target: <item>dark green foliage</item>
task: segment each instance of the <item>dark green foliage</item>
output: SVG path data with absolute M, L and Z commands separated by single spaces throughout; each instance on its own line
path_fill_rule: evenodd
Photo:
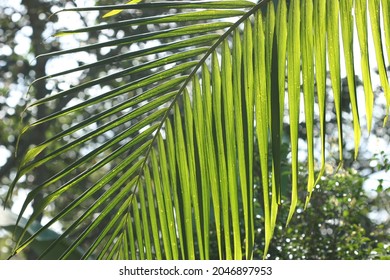
M 389 225 L 385 223 L 376 223 L 368 217 L 370 212 L 379 209 L 385 209 L 389 207 L 390 201 L 389 191 L 379 191 L 375 198 L 367 197 L 367 191 L 363 189 L 363 183 L 366 179 L 354 170 L 341 170 L 336 175 L 323 177 L 316 187 L 311 201 L 307 209 L 303 210 L 303 203 L 299 203 L 297 213 L 287 228 L 277 227 L 268 255 L 268 259 L 315 259 L 330 260 L 353 259 L 359 260 L 364 259 L 390 259 L 389 239 Z M 306 173 L 301 169 L 301 185 L 305 185 Z M 285 219 L 287 212 L 281 211 L 280 219 Z M 263 236 L 259 233 L 258 238 Z M 259 252 L 259 256 L 263 253 Z

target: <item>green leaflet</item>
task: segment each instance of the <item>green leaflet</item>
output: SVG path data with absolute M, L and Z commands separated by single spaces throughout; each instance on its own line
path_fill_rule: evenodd
M 203 65 L 202 70 L 202 76 L 203 80 L 202 85 L 203 101 L 204 103 L 203 110 L 204 122 L 204 143 L 206 162 L 206 168 L 209 170 L 205 173 L 209 182 L 212 204 L 214 211 L 209 213 L 214 215 L 218 252 L 218 256 L 222 259 L 223 254 L 222 241 L 222 235 L 221 212 L 222 212 L 220 199 L 219 172 L 217 161 L 217 157 L 214 151 L 215 140 L 213 136 L 213 119 L 212 110 L 213 106 L 211 82 L 211 78 L 210 73 L 206 65 Z M 196 99 L 196 103 L 201 100 Z M 208 194 L 204 197 L 208 198 Z M 208 203 L 207 199 L 204 203 Z M 207 255 L 210 252 L 206 252 Z M 203 190 L 204 192 L 208 190 Z
M 387 103 L 387 115 L 389 115 L 390 105 L 390 88 L 387 74 L 384 59 L 382 44 L 381 32 L 380 23 L 380 0 L 373 0 L 368 2 L 368 6 L 370 18 L 371 25 L 371 29 L 374 43 L 377 65 L 378 69 L 381 83 L 385 96 Z M 389 41 L 388 37 L 389 33 L 388 29 L 388 25 L 389 19 L 385 17 L 385 28 L 387 25 L 387 46 Z M 389 9 L 388 11 L 389 6 L 385 4 L 382 8 L 387 8 L 387 11 L 383 13 L 389 15 Z M 386 116 L 385 123 L 386 123 L 387 118 Z
M 233 259 L 241 259 L 241 245 L 240 230 L 237 188 L 236 161 L 236 144 L 234 140 L 236 138 L 235 134 L 234 119 L 234 111 L 233 86 L 232 81 L 233 77 L 232 70 L 232 59 L 228 43 L 226 39 L 222 46 L 221 78 L 222 90 L 223 117 L 225 130 L 224 141 L 226 149 L 226 156 L 227 178 L 228 185 L 223 187 L 228 198 L 227 202 L 229 206 L 227 207 L 230 211 L 232 231 L 233 231 Z
M 41 55 L 40 57 L 51 55 L 61 55 L 84 51 L 88 51 L 105 47 L 108 47 L 124 45 L 129 45 L 133 43 L 159 39 L 172 38 L 178 37 L 186 35 L 197 34 L 201 34 L 205 33 L 219 30 L 230 27 L 233 24 L 226 22 L 217 22 L 213 23 L 204 23 L 181 27 L 177 28 L 173 28 L 168 30 L 159 31 L 125 37 L 120 39 L 115 39 L 110 41 L 88 45 L 72 49 L 65 50 L 53 52 L 49 54 Z
M 344 53 L 347 75 L 349 94 L 351 102 L 351 106 L 352 110 L 354 131 L 355 153 L 354 152 L 355 159 L 357 158 L 360 141 L 361 133 L 356 94 L 355 75 L 353 61 L 353 23 L 352 8 L 353 0 L 340 1 L 340 10 L 341 24 Z
M 269 195 L 269 182 L 268 175 L 269 177 L 268 160 L 269 155 L 268 152 L 268 136 L 269 122 L 268 120 L 269 116 L 268 109 L 269 107 L 267 87 L 266 88 L 267 78 L 261 73 L 266 73 L 265 48 L 265 42 L 263 20 L 261 13 L 259 12 L 255 15 L 254 42 L 254 79 L 256 82 L 254 86 L 255 100 L 255 112 L 256 128 L 260 158 L 261 181 L 263 192 L 263 204 L 265 224 L 265 246 L 263 259 L 265 258 L 272 236 L 271 219 Z
M 194 127 L 196 140 L 196 144 L 198 147 L 197 152 L 194 156 L 199 158 L 199 164 L 198 168 L 200 172 L 200 182 L 197 183 L 202 186 L 209 186 L 209 176 L 217 176 L 213 174 L 211 175 L 208 174 L 207 163 L 208 159 L 205 146 L 212 145 L 206 137 L 204 114 L 203 102 L 205 93 L 202 92 L 201 85 L 199 80 L 196 76 L 193 81 L 194 88 L 193 93 Z M 202 241 L 203 248 L 202 249 L 203 259 L 209 259 L 210 234 L 210 192 L 209 188 L 199 188 L 201 205 L 199 205 L 201 212 L 201 217 L 198 226 L 199 236 L 203 236 Z M 209 86 L 209 80 L 206 86 Z M 211 169 L 209 173 L 213 173 Z
M 127 20 L 123 20 L 118 22 L 104 24 L 72 30 L 64 30 L 56 33 L 54 36 L 62 36 L 86 32 L 90 32 L 104 30 L 109 30 L 114 28 L 118 28 L 129 27 L 137 25 L 155 24 L 168 23 L 172 23 L 194 21 L 202 21 L 206 20 L 219 18 L 223 19 L 231 17 L 243 16 L 244 12 L 243 11 L 229 10 L 207 10 L 205 11 L 200 11 L 184 13 L 180 13 L 171 15 L 161 15 L 149 17 L 145 17 Z
M 329 70 L 332 83 L 332 88 L 333 92 L 336 115 L 338 132 L 339 148 L 339 158 L 341 162 L 343 159 L 343 136 L 342 132 L 341 109 L 341 85 L 340 62 L 340 43 L 339 36 L 340 38 L 339 29 L 339 1 L 327 1 L 327 15 L 329 16 L 326 27 L 327 29 L 328 56 Z
M 141 213 L 142 226 L 143 230 L 143 245 L 145 245 L 139 249 L 141 250 L 139 251 L 145 251 L 145 257 L 150 260 L 153 259 L 153 246 L 151 238 L 151 229 L 149 229 L 149 225 L 150 225 L 148 217 L 147 206 L 145 192 L 144 187 L 139 185 L 138 187 L 139 195 L 140 208 L 139 210 Z M 93 250 L 93 248 L 91 248 L 91 253 Z M 131 226 L 131 223 L 129 223 L 129 226 Z M 162 153 L 162 158 L 163 156 L 163 151 Z M 144 247 L 146 249 L 141 249 Z M 159 144 L 160 146 L 160 142 L 159 140 Z M 172 244 L 176 244 L 174 243 L 172 242 Z
M 315 63 L 316 85 L 318 101 L 320 128 L 321 157 L 321 166 L 319 172 L 315 181 L 315 185 L 318 183 L 325 170 L 325 116 L 326 82 L 326 48 L 327 6 L 327 1 L 314 0 L 314 9 L 313 13 L 314 23 L 314 47 Z M 311 196 L 311 192 L 306 196 L 305 208 L 307 207 Z
M 266 71 L 271 74 L 268 76 L 266 85 L 267 87 L 268 111 L 269 115 L 269 128 L 271 132 L 272 166 L 272 177 L 271 182 L 272 186 L 271 207 L 271 224 L 270 228 L 271 232 L 270 235 L 272 236 L 276 225 L 276 221 L 280 202 L 281 184 L 281 159 L 280 155 L 281 153 L 280 130 L 281 125 L 280 120 L 280 103 L 278 76 L 278 69 L 276 37 L 274 34 L 276 23 L 276 17 L 273 2 L 268 4 L 265 22 L 265 51 Z
M 157 218 L 156 208 L 155 204 L 154 199 L 152 180 L 149 168 L 147 164 L 143 170 L 145 178 L 144 184 L 145 184 L 147 198 L 147 202 L 149 209 L 148 213 L 149 215 L 149 220 L 151 225 L 151 229 L 153 242 L 153 246 L 155 254 L 156 259 L 161 259 L 162 257 L 162 252 L 160 239 L 159 234 L 159 228 Z M 141 187 L 143 187 L 142 184 Z
M 198 189 L 194 186 L 198 186 L 198 181 L 196 177 L 196 168 L 197 170 L 195 159 L 195 148 L 194 125 L 193 116 L 190 99 L 189 98 L 189 94 L 186 90 L 184 93 L 184 117 L 185 129 L 186 135 L 185 135 L 187 154 L 187 160 L 189 176 L 189 187 L 192 205 L 193 216 L 196 230 L 196 235 L 198 244 L 199 252 L 199 258 L 204 259 L 203 233 L 202 228 L 201 216 L 200 212 L 201 208 L 199 200 Z
M 289 214 L 287 220 L 287 225 L 290 221 L 296 208 L 298 197 L 298 133 L 299 121 L 300 99 L 300 17 L 300 5 L 299 0 L 291 0 L 288 18 L 287 58 L 288 64 L 287 70 L 288 72 L 288 98 L 290 122 L 291 157 L 292 173 L 291 202 Z
M 172 214 L 168 215 L 163 194 L 169 196 L 170 196 L 170 192 L 168 190 L 169 185 L 162 186 L 160 176 L 160 169 L 155 150 L 153 149 L 151 152 L 151 156 L 153 175 L 153 179 L 154 185 L 153 183 L 155 193 L 152 195 L 152 199 L 155 198 L 156 200 L 156 209 L 158 209 L 158 219 L 160 223 L 160 232 L 164 249 L 166 259 L 170 260 L 174 257 L 172 257 L 171 239 L 170 234 L 168 228 L 168 223 L 172 222 L 172 220 L 169 220 L 168 217 L 173 218 L 171 205 L 166 205 L 171 207 L 171 213 Z M 163 188 L 169 192 L 163 192 Z
M 96 67 L 100 67 L 105 65 L 108 63 L 113 63 L 130 61 L 134 59 L 146 56 L 152 54 L 160 54 L 166 52 L 183 49 L 189 47 L 197 45 L 209 45 L 220 36 L 216 34 L 206 34 L 205 35 L 201 35 L 192 38 L 179 41 L 176 41 L 138 50 L 136 51 L 131 51 L 120 54 L 106 58 L 100 60 L 92 63 L 88 63 L 72 69 L 57 72 L 47 76 L 41 77 L 33 81 L 32 85 L 41 80 L 52 78 L 68 74 L 73 72 L 85 70 L 89 70 Z
M 232 221 L 233 221 L 235 235 L 234 234 L 235 242 L 234 240 L 235 259 L 242 259 L 242 238 L 240 233 L 242 226 L 242 222 L 240 221 L 239 210 L 241 208 L 246 204 L 245 208 L 248 209 L 247 200 L 247 190 L 250 186 L 247 185 L 246 175 L 247 173 L 246 167 L 247 163 L 245 159 L 245 142 L 241 139 L 245 139 L 242 112 L 242 103 L 240 91 L 242 88 L 242 81 L 241 77 L 242 73 L 242 62 L 243 64 L 241 39 L 239 32 L 235 31 L 233 37 L 232 70 L 232 82 L 230 102 L 230 109 L 226 106 L 226 114 L 230 116 L 231 133 L 235 136 L 236 140 L 232 144 L 231 150 L 232 154 L 230 156 L 233 160 L 235 164 L 230 166 L 232 175 L 231 178 L 236 182 L 240 182 L 240 189 L 246 188 L 245 195 L 242 200 L 242 204 L 240 206 L 239 195 L 239 187 L 238 183 L 232 184 L 231 197 L 231 202 L 233 211 L 237 211 L 234 215 Z M 250 217 L 246 211 L 244 219 L 250 219 Z M 229 110 L 233 109 L 235 114 L 229 114 Z M 245 236 L 248 236 L 248 227 L 245 231 Z M 248 244 L 246 244 L 246 252 L 249 252 Z M 236 172 L 239 168 L 240 172 Z
M 239 113 L 240 103 L 240 100 L 245 109 L 242 116 L 248 121 L 242 123 L 244 138 L 239 139 L 241 131 L 237 127 L 237 139 L 238 149 L 242 149 L 241 143 L 241 139 L 245 139 L 243 144 L 246 157 L 245 168 L 243 162 L 239 163 L 240 169 L 240 175 L 246 167 L 246 173 L 247 179 L 243 176 L 241 176 L 241 191 L 243 199 L 243 205 L 245 221 L 244 221 L 246 245 L 246 249 L 245 251 L 247 259 L 252 259 L 253 255 L 252 251 L 254 243 L 254 226 L 253 193 L 253 158 L 254 134 L 253 124 L 254 122 L 254 83 L 253 62 L 253 31 L 252 26 L 249 20 L 245 20 L 245 24 L 243 38 L 243 58 L 242 81 L 243 79 L 241 95 L 235 95 L 237 99 L 237 114 Z M 243 154 L 240 152 L 239 156 Z
M 390 60 L 390 3 L 386 0 L 382 0 L 381 2 L 382 6 L 383 22 L 385 37 L 385 41 L 387 52 L 387 57 L 389 62 Z
M 219 180 L 218 185 L 221 204 L 222 226 L 224 234 L 225 252 L 223 254 L 226 259 L 232 259 L 231 241 L 230 232 L 230 225 L 228 183 L 228 177 L 227 172 L 225 146 L 224 141 L 226 140 L 223 134 L 222 123 L 223 110 L 222 105 L 222 90 L 221 73 L 218 60 L 216 53 L 213 53 L 212 60 L 212 70 L 213 110 L 214 123 L 216 134 L 215 139 L 216 143 L 216 159 L 219 176 Z
M 275 34 L 273 50 L 273 59 L 271 87 L 272 93 L 271 99 L 272 119 L 272 141 L 273 163 L 273 184 L 275 187 L 275 194 L 273 197 L 280 206 L 281 202 L 281 195 L 282 187 L 281 178 L 282 174 L 281 165 L 281 141 L 283 134 L 283 122 L 285 102 L 285 88 L 286 66 L 287 44 L 287 9 L 286 0 L 279 1 L 276 12 Z M 276 223 L 276 215 L 272 215 L 273 223 Z M 275 112 L 280 112 L 278 117 Z
M 170 185 L 172 190 L 172 198 L 176 215 L 175 226 L 178 232 L 177 236 L 178 235 L 180 251 L 179 259 L 185 259 L 186 253 L 186 249 L 184 241 L 185 240 L 184 235 L 182 214 L 183 212 L 183 207 L 179 207 L 182 205 L 179 199 L 179 188 L 178 183 L 176 180 L 177 176 L 176 159 L 176 146 L 174 140 L 174 132 L 171 124 L 168 118 L 165 123 L 166 141 L 166 147 L 168 160 L 167 162 L 169 166 Z
M 367 124 L 367 129 L 370 133 L 371 130 L 373 109 L 374 94 L 372 89 L 370 69 L 369 59 L 368 52 L 368 43 L 367 20 L 367 0 L 356 0 L 355 3 L 356 25 L 358 36 L 361 53 L 361 63 L 364 89 L 365 97 L 365 101 Z
M 275 30 L 277 41 L 277 49 L 278 71 L 278 83 L 280 111 L 280 136 L 283 132 L 283 125 L 282 121 L 284 116 L 285 84 L 286 70 L 287 43 L 288 26 L 287 23 L 287 14 L 288 10 L 287 9 L 286 0 L 281 0 L 277 6 L 276 23 L 276 32 Z M 280 204 L 280 198 L 278 198 L 279 202 Z
M 310 197 L 313 190 L 315 181 L 314 158 L 314 130 L 314 67 L 314 40 L 313 17 L 313 2 L 309 0 L 301 3 L 302 16 L 301 29 L 301 38 L 302 60 L 302 77 L 304 102 L 305 118 L 307 138 L 307 153 L 308 177 L 307 188 L 308 196 Z
M 185 139 L 183 133 L 183 128 L 179 106 L 175 106 L 175 122 L 174 122 L 176 149 L 177 158 L 178 173 L 180 180 L 182 197 L 181 206 L 183 212 L 184 222 L 183 226 L 184 226 L 186 249 L 186 259 L 195 259 L 195 249 L 193 228 L 192 206 L 190 173 L 187 153 L 187 149 Z

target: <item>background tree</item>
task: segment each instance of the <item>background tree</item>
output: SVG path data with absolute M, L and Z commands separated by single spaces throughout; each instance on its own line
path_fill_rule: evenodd
M 390 259 L 388 215 L 389 205 L 389 189 L 386 191 L 381 188 L 378 182 L 375 195 L 368 195 L 367 190 L 363 188 L 366 179 L 354 170 L 343 170 L 332 176 L 325 176 L 316 188 L 309 208 L 304 211 L 304 205 L 299 202 L 297 214 L 288 228 L 278 227 L 275 231 L 275 235 L 269 251 L 269 259 L 302 259 L 339 260 L 354 259 L 358 260 L 375 259 Z M 378 213 L 378 209 L 382 209 L 382 213 L 373 219 L 373 212 Z M 305 172 L 303 168 L 301 180 L 306 181 Z M 283 220 L 287 214 L 282 211 L 280 215 Z M 261 244 L 261 234 L 257 243 Z

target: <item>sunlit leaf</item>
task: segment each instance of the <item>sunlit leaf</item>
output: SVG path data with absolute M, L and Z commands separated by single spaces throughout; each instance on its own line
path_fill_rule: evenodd
M 76 74 L 80 76 L 80 83 L 30 102 L 25 111 L 34 115 L 37 108 L 48 108 L 47 114 L 32 117 L 29 125 L 22 129 L 20 141 L 26 141 L 31 131 L 45 129 L 45 139 L 19 157 L 20 166 L 7 195 L 7 201 L 20 181 L 40 168 L 62 162 L 65 167 L 50 175 L 32 188 L 22 206 L 17 222 L 24 222 L 13 255 L 29 247 L 56 223 L 60 222 L 64 229 L 39 255 L 43 260 L 62 244 L 67 246 L 57 255 L 66 260 L 83 251 L 82 259 L 252 259 L 267 258 L 274 230 L 279 223 L 278 214 L 283 206 L 282 195 L 289 194 L 287 224 L 292 220 L 299 198 L 305 197 L 305 207 L 309 207 L 314 188 L 324 173 L 326 162 L 327 119 L 325 106 L 328 98 L 333 99 L 338 133 L 339 159 L 343 162 L 343 141 L 351 141 L 352 135 L 343 135 L 343 106 L 350 106 L 356 159 L 361 132 L 357 94 L 355 68 L 361 66 L 368 128 L 371 129 L 374 101 L 371 65 L 377 65 L 381 84 L 389 109 L 390 93 L 385 54 L 390 55 L 389 6 L 387 1 L 373 0 L 339 1 L 321 0 L 239 1 L 221 0 L 199 1 L 145 1 L 135 0 L 122 5 L 70 8 L 55 13 L 99 11 L 107 18 L 126 10 L 130 11 L 131 19 L 110 19 L 107 23 L 56 32 L 55 37 L 79 33 L 94 34 L 132 30 L 126 35 L 41 55 L 36 59 L 71 58 L 78 53 L 101 53 L 103 48 L 111 50 L 96 61 L 38 78 L 34 83 L 50 81 L 57 89 L 63 77 Z M 298 185 L 300 158 L 307 158 L 307 189 Z M 52 219 L 32 232 L 31 225 L 49 210 Z M 368 61 L 369 24 L 375 48 L 376 61 Z M 354 52 L 354 26 L 358 34 L 360 53 Z M 343 66 L 347 74 L 348 90 L 341 88 Z M 34 212 L 26 221 L 21 217 L 34 202 Z M 350 104 L 341 104 L 345 94 L 349 94 Z M 282 150 L 282 142 L 288 144 L 289 152 Z M 67 156 L 73 152 L 77 156 L 70 160 Z M 355 58 L 361 58 L 359 65 L 355 65 Z M 258 230 L 264 234 L 261 239 L 257 234 Z M 63 102 L 65 106 L 52 106 Z
M 103 18 L 110 17 L 118 14 L 122 12 L 124 10 L 120 9 L 115 9 L 117 10 L 113 10 L 103 15 Z M 126 3 L 127 5 L 136 4 L 142 1 L 143 0 L 132 0 Z

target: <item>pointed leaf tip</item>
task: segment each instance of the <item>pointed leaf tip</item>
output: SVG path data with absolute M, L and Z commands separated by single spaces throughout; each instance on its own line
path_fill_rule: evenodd
M 111 17 L 120 13 L 124 10 L 123 9 L 120 9 L 116 10 L 112 10 L 109 12 L 103 15 L 103 18 L 106 18 Z M 142 1 L 143 0 L 133 0 L 126 3 L 127 4 L 136 4 Z

